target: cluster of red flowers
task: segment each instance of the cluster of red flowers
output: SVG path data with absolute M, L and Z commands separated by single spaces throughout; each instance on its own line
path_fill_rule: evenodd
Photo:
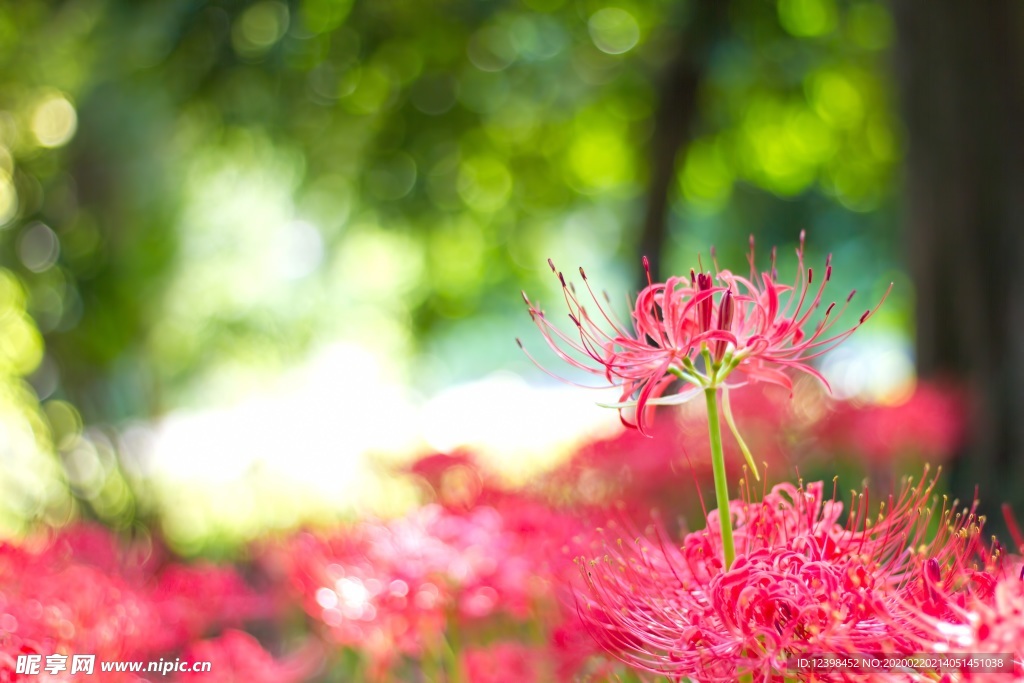
M 211 632 L 274 616 L 275 605 L 248 586 L 234 570 L 209 564 L 186 565 L 166 562 L 158 548 L 138 544 L 123 546 L 106 530 L 82 524 L 46 538 L 32 538 L 21 544 L 0 543 L 0 681 L 18 681 L 17 657 L 27 655 L 94 655 L 97 669 L 102 662 L 155 660 L 182 654 L 211 662 L 213 671 L 204 680 L 233 680 L 222 661 L 242 647 L 270 661 L 270 656 L 252 643 L 239 645 L 241 636 L 228 633 L 218 640 L 202 641 Z M 143 680 L 133 674 L 104 673 L 105 680 Z M 307 672 L 296 670 L 297 676 L 272 678 L 276 681 L 298 681 Z M 51 676 L 50 680 L 72 680 L 67 670 Z

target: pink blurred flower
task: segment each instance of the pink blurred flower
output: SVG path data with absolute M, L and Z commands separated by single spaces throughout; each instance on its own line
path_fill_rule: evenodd
M 391 530 L 384 525 L 362 522 L 354 527 L 325 536 L 303 533 L 296 535 L 281 549 L 287 574 L 307 613 L 323 624 L 330 639 L 339 644 L 360 647 L 371 659 L 390 660 L 401 654 L 416 655 L 443 630 L 444 614 L 441 590 L 424 569 L 420 558 L 411 558 L 408 565 L 401 564 L 399 555 L 389 541 Z
M 484 647 L 468 647 L 462 654 L 467 683 L 535 683 L 541 680 L 539 663 L 543 661 L 544 653 L 537 648 L 514 642 L 500 642 Z
M 912 394 L 903 402 L 893 405 L 860 405 L 850 402 L 841 402 L 820 427 L 820 434 L 825 446 L 831 450 L 849 453 L 876 463 L 889 463 L 900 457 L 913 456 L 932 462 L 947 460 L 962 442 L 966 427 L 966 407 L 961 397 L 953 390 L 937 385 L 919 383 Z
M 778 282 L 773 249 L 771 270 L 757 274 L 751 237 L 749 279 L 723 269 L 716 274 L 691 272 L 689 278 L 670 277 L 665 283 L 652 283 L 640 293 L 633 308 L 631 327 L 616 320 L 593 292 L 581 267 L 580 272 L 594 305 L 592 310 L 583 304 L 573 285 L 548 261 L 559 278 L 575 332 L 567 333 L 551 322 L 523 293 L 531 316 L 540 329 L 549 347 L 564 361 L 577 368 L 602 376 L 609 384 L 621 388 L 619 408 L 624 423 L 646 433 L 648 422 L 644 409 L 649 405 L 682 403 L 705 387 L 720 386 L 735 369 L 749 381 L 771 382 L 792 391 L 792 381 L 784 371 L 791 368 L 825 381 L 809 362 L 843 341 L 865 322 L 877 308 L 864 312 L 855 325 L 837 333 L 832 329 L 845 310 L 845 303 L 837 312 L 833 302 L 814 324 L 810 319 L 823 302 L 824 290 L 831 276 L 830 256 L 816 289 L 812 269 L 804 267 L 804 236 L 801 232 L 796 281 L 791 285 Z M 662 396 L 678 378 L 689 384 L 671 397 Z M 636 410 L 635 424 L 626 417 L 624 410 Z M 703 357 L 705 366 L 701 371 L 696 364 Z
M 419 458 L 403 469 L 405 473 L 412 474 L 423 486 L 426 500 L 432 500 L 453 511 L 467 511 L 481 502 L 495 486 L 492 475 L 486 471 L 474 454 L 467 450 L 460 450 L 454 453 L 433 453 Z
M 247 621 L 275 616 L 275 606 L 271 598 L 257 593 L 243 581 L 234 569 L 204 562 L 193 565 L 174 564 L 164 569 L 149 586 L 148 597 L 161 627 L 152 642 L 153 651 L 157 652 L 174 650 L 202 636 L 214 626 L 237 626 Z
M 209 672 L 190 672 L 179 674 L 177 680 L 181 683 L 297 683 L 307 680 L 321 664 L 322 654 L 316 645 L 309 645 L 284 659 L 277 659 L 267 652 L 253 636 L 242 631 L 228 630 L 216 639 L 200 641 L 186 649 L 181 660 L 189 662 L 209 662 L 211 666 Z
M 42 539 L 32 539 L 33 544 L 40 543 L 39 552 L 54 563 L 65 563 L 71 561 L 92 566 L 109 574 L 122 574 L 126 572 L 134 572 L 139 563 L 131 561 L 128 557 L 132 544 L 122 544 L 110 530 L 97 524 L 82 522 L 57 531 L 47 542 Z
M 600 642 L 582 626 L 574 606 L 572 611 L 564 615 L 563 619 L 551 630 L 550 645 L 555 681 L 606 681 L 617 680 L 613 675 L 618 663 L 606 657 L 605 653 L 610 647 L 609 642 Z

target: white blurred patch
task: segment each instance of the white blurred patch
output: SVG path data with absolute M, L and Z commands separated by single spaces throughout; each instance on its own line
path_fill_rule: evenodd
M 584 437 L 590 438 L 612 432 L 619 423 L 617 412 L 595 406 L 597 401 L 618 399 L 616 391 L 588 391 L 570 385 L 532 386 L 518 376 L 510 373 L 496 373 L 479 381 L 453 387 L 436 395 L 424 405 L 420 413 L 422 437 L 435 451 L 448 452 L 461 447 L 469 448 L 493 460 L 502 470 L 514 475 L 523 475 L 528 471 L 552 462 Z
M 913 382 L 915 377 L 913 352 L 910 341 L 905 337 L 892 334 L 857 335 L 844 342 L 842 346 L 826 355 L 821 365 L 821 371 L 831 385 L 833 396 L 838 399 L 858 399 L 875 403 L 884 403 L 895 395 L 902 395 Z
M 239 479 L 257 466 L 308 487 L 313 492 L 334 497 L 356 488 L 365 476 L 366 454 L 408 449 L 416 442 L 414 409 L 401 386 L 388 379 L 379 357 L 357 346 L 340 343 L 312 359 L 309 364 L 234 405 L 172 413 L 157 428 L 149 459 L 150 471 L 155 476 L 215 483 Z
M 349 343 L 328 347 L 301 367 L 232 404 L 174 412 L 153 427 L 131 426 L 119 439 L 131 475 L 150 479 L 164 515 L 166 535 L 182 550 L 198 549 L 206 540 L 224 534 L 237 538 L 252 538 L 269 528 L 293 526 L 309 519 L 355 510 L 398 511 L 409 503 L 407 485 L 389 477 L 380 464 L 406 461 L 431 451 L 449 452 L 465 446 L 509 478 L 520 480 L 555 462 L 580 441 L 612 433 L 620 427 L 616 411 L 599 408 L 594 402 L 616 398 L 612 393 L 557 385 L 535 387 L 513 374 L 499 373 L 473 383 L 453 387 L 428 400 L 416 400 L 382 355 Z
M 324 245 L 320 232 L 314 224 L 302 220 L 294 220 L 287 225 L 281 237 L 281 262 L 279 267 L 282 276 L 287 279 L 297 279 L 310 274 L 319 267 L 324 258 Z

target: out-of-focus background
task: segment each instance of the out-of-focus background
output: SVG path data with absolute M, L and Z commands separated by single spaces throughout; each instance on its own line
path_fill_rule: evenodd
M 896 283 L 880 314 L 839 350 L 819 361 L 837 397 L 859 412 L 907 405 L 923 381 L 957 393 L 957 410 L 920 412 L 922 428 L 962 421 L 968 428 L 953 452 L 951 488 L 993 502 L 1024 502 L 1024 388 L 1024 148 L 1019 6 L 1005 1 L 935 7 L 920 0 L 704 0 L 242 1 L 21 0 L 0 5 L 0 524 L 5 533 L 80 516 L 120 528 L 153 526 L 180 552 L 194 553 L 256 537 L 264 531 L 363 510 L 399 511 L 411 495 L 406 484 L 380 474 L 417 455 L 471 447 L 511 481 L 551 467 L 582 441 L 617 435 L 616 414 L 592 405 L 606 396 L 562 386 L 534 367 L 515 345 L 543 346 L 522 305 L 520 289 L 560 317 L 562 297 L 545 259 L 571 272 L 579 266 L 620 305 L 641 286 L 640 255 L 650 256 L 656 276 L 688 271 L 715 244 L 722 265 L 743 270 L 748 235 L 755 235 L 764 267 L 770 245 L 779 245 L 779 272 L 790 273 L 797 234 L 807 230 L 810 266 L 834 254 L 833 298 L 858 289 L 856 316 Z

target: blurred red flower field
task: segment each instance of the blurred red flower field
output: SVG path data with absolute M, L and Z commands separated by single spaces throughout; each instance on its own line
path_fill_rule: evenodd
M 210 672 L 172 670 L 155 678 L 153 672 L 110 671 L 99 674 L 104 681 L 176 680 L 181 681 L 455 680 L 470 682 L 627 679 L 619 658 L 636 664 L 640 652 L 651 652 L 637 637 L 621 631 L 620 610 L 610 599 L 651 600 L 650 629 L 670 603 L 674 580 L 665 577 L 694 572 L 726 591 L 722 567 L 692 558 L 714 558 L 701 544 L 716 542 L 700 527 L 683 537 L 681 549 L 690 559 L 675 558 L 677 533 L 706 514 L 698 492 L 710 489 L 703 416 L 686 405 L 656 417 L 648 438 L 633 430 L 583 444 L 568 460 L 512 488 L 471 453 L 430 454 L 402 468 L 401 476 L 416 484 L 421 505 L 394 519 L 360 518 L 335 526 L 268 535 L 241 550 L 233 563 L 175 557 L 158 538 L 141 532 L 117 533 L 82 521 L 56 530 L 41 529 L 0 547 L 0 680 L 77 680 L 67 669 L 44 669 L 51 655 L 94 655 L 97 665 L 136 662 L 210 662 Z M 872 544 L 883 544 L 869 553 L 851 530 L 871 518 L 866 498 L 854 498 L 853 515 L 846 522 L 841 500 L 799 514 L 802 496 L 812 494 L 815 506 L 831 495 L 821 487 L 797 490 L 790 485 L 784 499 L 795 505 L 793 521 L 746 521 L 768 554 L 759 562 L 778 563 L 772 553 L 793 553 L 801 560 L 800 586 L 824 557 L 805 556 L 796 539 L 833 523 L 828 533 L 860 568 L 836 569 L 837 580 L 859 582 L 864 600 L 893 601 L 898 594 L 904 616 L 927 632 L 946 622 L 972 629 L 972 646 L 1013 648 L 1023 599 L 1014 569 L 995 571 L 1000 548 L 959 552 L 952 544 L 940 557 L 955 557 L 935 578 L 903 557 L 883 524 L 872 531 Z M 770 389 L 738 392 L 733 412 L 770 476 L 834 466 L 845 459 L 893 469 L 924 457 L 940 461 L 956 447 L 960 429 L 954 394 L 923 385 L 897 406 L 861 406 L 814 396 L 817 411 L 799 416 L 801 401 Z M 964 516 L 953 530 L 950 540 L 969 534 L 980 547 L 979 522 Z M 712 646 L 706 627 L 698 622 L 688 632 L 692 646 Z M 897 513 L 907 515 L 928 501 L 936 481 Z M 750 612 L 750 621 L 768 629 L 776 618 L 765 612 Z M 885 577 L 866 582 L 857 573 L 887 566 Z M 27 657 L 39 655 L 40 674 L 25 673 Z M 644 658 L 644 668 L 669 673 L 673 667 Z M 759 512 L 734 512 L 743 539 L 744 519 Z M 734 572 L 753 572 L 753 556 Z M 790 570 L 771 580 L 782 587 Z M 784 539 L 788 549 L 776 548 L 771 538 Z M 751 642 L 740 640 L 741 651 L 753 652 Z M 785 598 L 791 611 L 808 609 Z M 654 594 L 630 593 L 659 585 Z M 765 643 L 766 631 L 749 632 Z

